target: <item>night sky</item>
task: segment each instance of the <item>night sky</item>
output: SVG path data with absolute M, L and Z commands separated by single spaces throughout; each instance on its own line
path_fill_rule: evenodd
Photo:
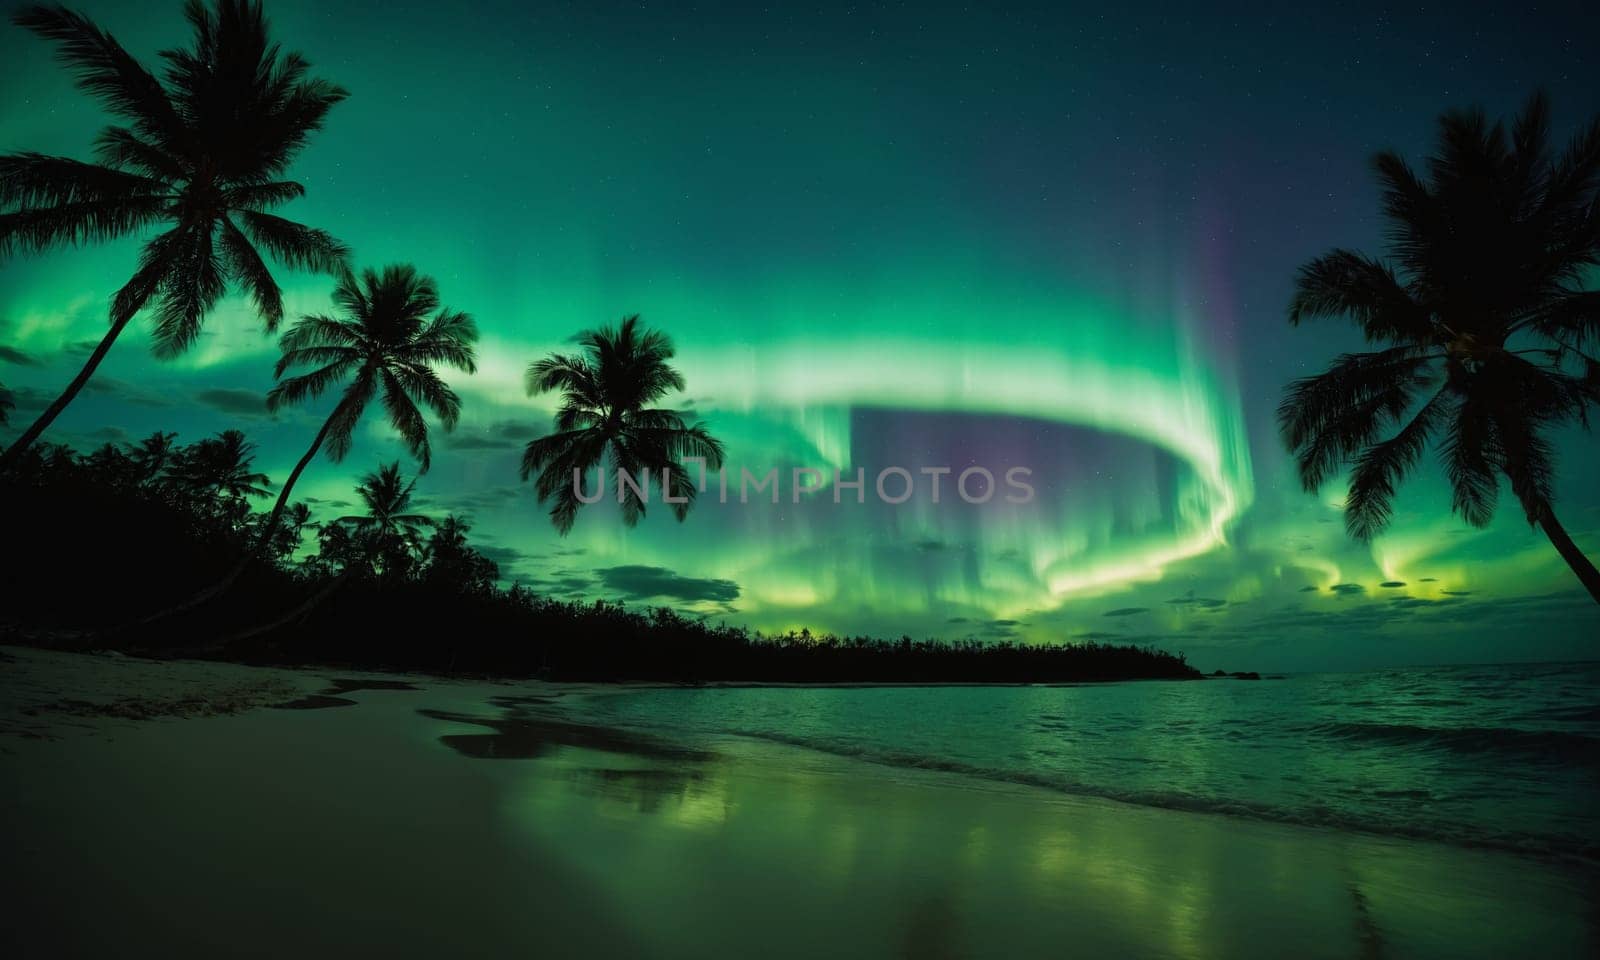
M 1402 492 L 1391 532 L 1367 546 L 1346 539 L 1337 482 L 1314 496 L 1300 490 L 1272 421 L 1284 383 L 1361 344 L 1343 325 L 1290 329 L 1284 319 L 1295 268 L 1333 245 L 1382 252 L 1369 155 L 1391 145 L 1420 160 L 1443 108 L 1476 104 L 1505 115 L 1541 85 L 1553 96 L 1559 140 L 1600 109 L 1599 18 L 1582 4 L 1464 13 L 1450 6 L 1303 12 L 1272 5 L 1217 14 L 1100 5 L 1083 12 L 743 5 L 475 4 L 268 1 L 277 38 L 352 92 L 291 172 L 309 193 L 282 212 L 349 242 L 360 266 L 412 261 L 483 328 L 478 376 L 453 376 L 467 411 L 418 487 L 428 511 L 464 513 L 507 578 L 558 596 L 663 604 L 754 627 L 992 638 L 1133 640 L 1185 651 L 1201 666 L 1278 669 L 1591 656 L 1600 618 L 1558 556 L 1506 494 L 1496 523 L 1478 532 L 1454 517 L 1431 456 Z M 785 474 L 781 504 L 703 502 L 682 526 L 660 509 L 630 531 L 606 505 L 585 510 L 569 538 L 558 538 L 516 469 L 522 444 L 547 430 L 552 399 L 524 397 L 521 370 L 580 331 L 636 312 L 676 338 L 690 407 L 727 443 L 730 466 Z M 200 345 L 176 361 L 156 362 L 144 330 L 127 336 L 49 438 L 86 447 L 168 429 L 189 441 L 237 424 L 260 445 L 258 465 L 280 480 L 308 443 L 326 410 L 264 411 L 277 346 L 237 296 L 213 313 Z M 0 268 L 0 380 L 19 395 L 13 431 L 61 388 L 105 327 L 109 295 L 132 273 L 132 241 L 9 261 Z M 105 116 L 72 86 L 46 43 L 9 24 L 0 30 L 0 148 L 86 157 Z M 870 502 L 873 473 L 891 465 L 1032 469 L 1033 503 Z M 323 517 L 345 513 L 355 476 L 405 454 L 374 408 L 347 462 L 319 461 L 297 487 Z M 1591 557 L 1600 551 L 1595 438 L 1562 434 L 1558 514 Z M 189 39 L 178 2 L 78 4 L 141 58 Z M 789 469 L 867 470 L 869 503 L 823 490 L 790 503 Z M 328 309 L 329 279 L 280 271 L 291 315 Z M 110 576 L 87 556 L 81 577 Z

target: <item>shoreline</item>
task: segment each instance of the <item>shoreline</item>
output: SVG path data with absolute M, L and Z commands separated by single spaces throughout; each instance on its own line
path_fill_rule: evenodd
M 0 739 L 0 769 L 16 787 L 3 800 L 9 940 L 61 955 L 88 955 L 131 942 L 176 953 L 274 955 L 302 944 L 411 956 L 532 949 L 595 956 L 701 956 L 708 945 L 775 956 L 965 956 L 1049 954 L 1067 943 L 1091 954 L 1189 957 L 1506 956 L 1537 943 L 1541 956 L 1585 956 L 1600 939 L 1587 906 L 1600 884 L 1596 871 L 1500 851 L 1120 802 L 944 771 L 891 766 L 748 737 L 720 736 L 693 753 L 640 731 L 575 724 L 563 700 L 620 690 L 602 685 L 499 684 L 266 668 L 274 696 L 287 684 L 304 697 L 340 686 L 341 705 L 294 710 L 263 702 L 239 711 L 168 720 L 56 714 L 57 739 Z M 88 671 L 105 684 L 82 699 L 103 702 L 137 674 L 164 674 L 173 685 L 224 685 L 257 668 L 56 655 L 54 680 Z M 7 663 L 4 706 L 15 708 L 20 664 Z
M 428 673 L 321 665 L 271 666 L 232 661 L 134 656 L 111 651 L 71 652 L 0 645 L 0 658 L 38 654 L 31 665 L 101 662 L 107 669 L 88 674 L 92 682 L 102 682 L 119 663 L 134 671 L 147 664 L 152 670 L 138 677 L 141 683 L 177 671 L 175 692 L 141 697 L 116 697 L 104 688 L 34 703 L 36 708 L 79 720 L 102 718 L 129 722 L 223 716 L 254 710 L 311 710 L 358 705 L 343 694 L 376 689 L 456 689 L 483 692 L 490 703 L 508 704 L 551 697 L 581 698 L 618 696 L 645 690 L 849 689 L 964 688 L 1066 688 L 1109 683 L 1161 682 L 1170 678 L 1072 683 L 833 683 L 723 682 L 688 684 L 656 681 L 576 682 L 496 677 L 448 676 Z M 1534 848 L 1508 840 L 1443 835 L 1422 829 L 1380 828 L 1351 819 L 1300 817 L 1247 801 L 1213 801 L 1197 797 L 1185 803 L 1085 784 L 1066 784 L 1048 777 L 930 757 L 927 763 L 870 750 L 846 750 L 805 738 L 738 732 L 723 737 L 829 757 L 884 770 L 936 773 L 979 784 L 1043 791 L 1053 796 L 1189 815 L 1220 817 L 1245 823 L 1282 826 L 1383 840 L 1402 840 L 1454 849 L 1486 851 L 1554 865 L 1600 872 L 1600 854 Z M 672 744 L 672 735 L 633 725 L 618 725 L 568 716 L 560 722 L 593 732 L 589 739 L 638 735 Z M 0 701 L 0 738 L 13 730 L 6 703 Z M 256 678 L 258 690 L 240 689 L 240 678 Z M 501 689 L 526 694 L 531 688 L 533 696 L 495 696 Z M 86 678 L 68 666 L 75 682 Z M 1192 679 L 1233 680 L 1208 675 Z

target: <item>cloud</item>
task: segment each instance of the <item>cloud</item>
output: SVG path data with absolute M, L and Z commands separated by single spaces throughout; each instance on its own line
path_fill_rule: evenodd
M 701 601 L 729 602 L 741 595 L 738 584 L 730 580 L 685 577 L 665 568 L 639 565 L 626 565 L 595 570 L 597 575 L 606 588 L 633 599 L 666 598 L 692 602 Z
M 1402 581 L 1385 581 L 1380 583 L 1380 587 L 1387 588 L 1398 588 L 1407 586 L 1406 582 Z
M 1309 592 L 1318 592 L 1319 588 L 1313 585 L 1309 585 L 1300 588 L 1298 592 L 1304 593 Z
M 1365 592 L 1364 585 L 1357 583 L 1342 583 L 1333 585 L 1330 589 L 1334 593 L 1342 595 L 1360 594 Z
M 440 498 L 445 499 L 456 508 L 466 512 L 484 511 L 496 509 L 512 502 L 524 493 L 523 488 L 515 485 L 502 485 L 459 495 L 454 495 Z
M 38 360 L 28 354 L 9 346 L 0 346 L 0 359 L 15 365 L 32 367 L 40 365 Z
M 514 449 L 517 445 L 512 441 L 479 435 L 467 434 L 449 434 L 446 438 L 445 444 L 449 449 L 465 451 L 478 450 L 501 450 Z
M 494 562 L 504 571 L 509 568 L 528 559 L 527 554 L 514 548 L 489 544 L 474 544 L 473 547 L 476 551 Z
M 41 411 L 56 399 L 56 395 L 43 390 L 30 387 L 11 388 L 12 398 L 18 412 L 35 411 Z
M 254 391 L 231 388 L 211 388 L 197 392 L 194 396 L 197 401 L 221 412 L 239 416 L 257 417 L 268 416 L 264 395 Z
M 446 436 L 445 445 L 451 449 L 464 450 L 506 450 L 519 448 L 546 431 L 515 421 L 502 421 L 479 428 L 459 428 Z
M 1226 605 L 1226 601 L 1215 598 L 1184 596 L 1186 597 L 1169 599 L 1165 603 L 1177 605 L 1190 605 L 1205 609 L 1219 608 Z
M 1125 617 L 1148 612 L 1150 608 L 1144 607 L 1126 607 L 1106 611 L 1103 615 L 1109 617 Z
M 157 408 L 171 407 L 175 404 L 168 395 L 125 381 L 107 377 L 97 377 L 89 381 L 85 386 L 85 390 L 128 403 Z

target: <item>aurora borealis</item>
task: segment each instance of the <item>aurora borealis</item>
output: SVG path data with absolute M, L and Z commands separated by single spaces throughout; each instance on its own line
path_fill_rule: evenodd
M 1011 12 L 713 5 L 689 12 L 600 5 L 486 5 L 470 16 L 443 4 L 267 2 L 278 36 L 352 93 L 292 171 L 308 193 L 285 212 L 349 242 L 360 266 L 412 261 L 484 329 L 479 374 L 452 379 L 468 404 L 419 487 L 428 511 L 462 513 L 507 577 L 558 596 L 661 603 L 755 627 L 996 638 L 1134 640 L 1187 651 L 1200 666 L 1304 667 L 1590 655 L 1600 621 L 1551 547 L 1504 497 L 1496 523 L 1479 532 L 1449 514 L 1449 494 L 1427 459 L 1401 496 L 1393 529 L 1369 546 L 1345 538 L 1336 483 L 1314 496 L 1300 491 L 1271 421 L 1283 385 L 1360 342 L 1337 325 L 1289 330 L 1283 316 L 1295 267 L 1332 245 L 1382 250 L 1367 156 L 1385 145 L 1421 156 L 1439 110 L 1473 102 L 1504 114 L 1537 85 L 1552 93 L 1559 135 L 1600 108 L 1589 21 L 1576 5 L 1532 23 L 1485 14 L 1466 26 L 1444 12 L 1325 11 L 1286 22 L 1267 12 Z M 826 487 L 795 502 L 702 503 L 681 526 L 660 510 L 630 530 L 607 508 L 587 509 L 569 538 L 558 538 L 515 469 L 521 445 L 548 429 L 551 399 L 523 396 L 522 368 L 577 332 L 635 312 L 675 337 L 689 407 L 727 443 L 731 468 L 875 472 L 885 466 L 1029 467 L 1039 496 L 1031 504 L 837 503 Z M 276 346 L 237 296 L 212 316 L 201 344 L 177 361 L 157 363 L 143 336 L 127 337 L 51 437 L 86 447 L 172 428 L 189 440 L 237 424 L 260 446 L 258 466 L 281 480 L 326 411 L 264 411 Z M 0 272 L 0 381 L 18 393 L 19 420 L 46 403 L 104 327 L 106 300 L 132 269 L 134 244 L 121 243 L 5 262 Z M 103 120 L 34 36 L 0 30 L 0 148 L 85 156 Z M 1559 511 L 1591 556 L 1600 546 L 1594 437 L 1563 435 Z M 375 416 L 345 464 L 316 463 L 300 487 L 322 513 L 341 510 L 357 475 L 404 452 Z M 179 5 L 78 4 L 146 58 L 183 35 Z M 290 314 L 325 309 L 331 281 L 282 271 Z

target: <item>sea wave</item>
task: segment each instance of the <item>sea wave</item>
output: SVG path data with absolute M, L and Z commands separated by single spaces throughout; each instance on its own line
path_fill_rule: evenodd
M 1306 729 L 1312 735 L 1347 742 L 1367 742 L 1470 754 L 1489 753 L 1506 753 L 1563 764 L 1579 763 L 1600 766 L 1600 737 L 1572 731 L 1523 729 L 1507 727 L 1441 727 L 1409 724 L 1342 721 L 1313 724 Z
M 987 766 L 945 757 L 864 746 L 859 743 L 765 731 L 724 731 L 730 735 L 798 747 L 830 755 L 892 767 L 946 773 L 990 782 L 1033 787 L 1071 796 L 1087 797 L 1168 810 L 1228 816 L 1287 825 L 1338 830 L 1443 843 L 1456 846 L 1501 850 L 1544 859 L 1600 864 L 1600 843 L 1590 836 L 1533 834 L 1515 831 L 1487 832 L 1481 829 L 1463 830 L 1448 824 L 1368 819 L 1331 806 L 1308 809 L 1293 809 L 1263 803 L 1203 796 L 1179 791 L 1128 790 L 1068 779 L 1054 774 Z

